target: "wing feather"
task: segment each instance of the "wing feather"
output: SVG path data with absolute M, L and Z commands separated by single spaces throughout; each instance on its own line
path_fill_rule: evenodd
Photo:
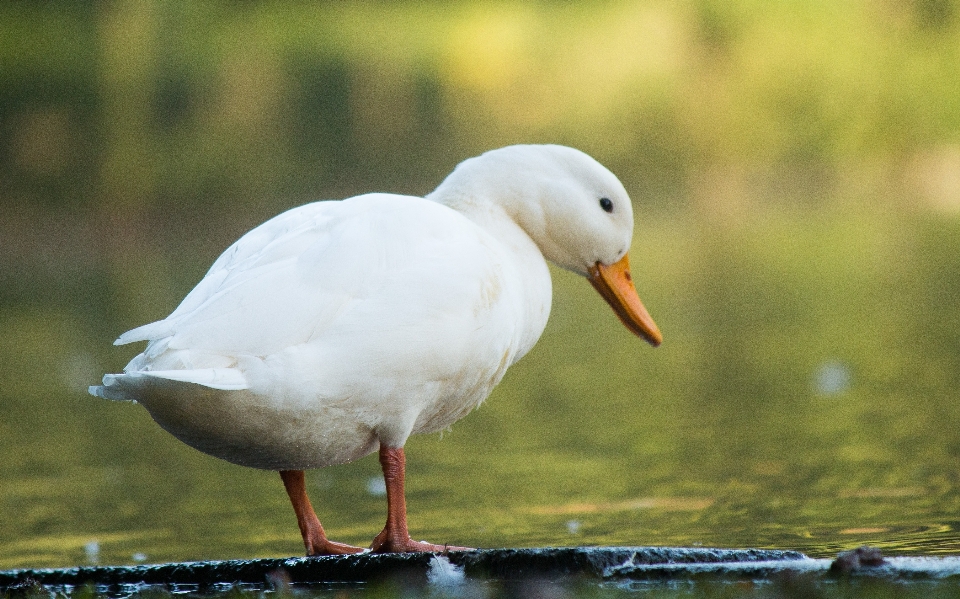
M 121 335 L 117 343 L 148 340 L 147 359 L 168 350 L 190 350 L 202 354 L 267 356 L 318 338 L 352 311 L 366 316 L 347 320 L 353 335 L 367 334 L 372 344 L 387 324 L 382 318 L 392 317 L 394 330 L 457 318 L 456 302 L 471 302 L 488 255 L 472 265 L 470 255 L 458 250 L 477 247 L 477 229 L 459 213 L 424 199 L 383 194 L 370 194 L 339 202 L 320 202 L 289 210 L 244 235 L 216 260 L 204 278 L 168 318 L 139 327 Z M 459 271 L 466 276 L 437 279 L 438 273 Z M 422 288 L 425 281 L 436 287 L 434 295 Z M 139 366 L 149 369 L 149 362 Z

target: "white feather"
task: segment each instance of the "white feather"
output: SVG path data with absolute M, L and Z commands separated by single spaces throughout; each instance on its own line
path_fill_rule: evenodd
M 583 274 L 597 259 L 612 262 L 626 251 L 633 228 L 629 199 L 614 176 L 584 154 L 557 146 L 523 146 L 499 150 L 464 163 L 428 198 L 373 193 L 337 202 L 318 202 L 289 210 L 243 235 L 215 261 L 203 279 L 167 318 L 127 331 L 115 343 L 148 342 L 147 348 L 129 363 L 122 374 L 104 376 L 103 385 L 89 388 L 95 396 L 141 402 L 162 426 L 188 444 L 229 461 L 262 468 L 300 469 L 350 461 L 374 450 L 379 443 L 401 447 L 410 434 L 444 429 L 484 400 L 509 367 L 535 344 L 547 322 L 552 286 L 542 252 L 562 266 Z M 610 197 L 619 208 L 612 216 L 598 207 L 599 197 Z

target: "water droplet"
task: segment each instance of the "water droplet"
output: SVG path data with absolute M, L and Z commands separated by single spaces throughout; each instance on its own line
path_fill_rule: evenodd
M 828 361 L 821 364 L 818 368 L 815 374 L 813 384 L 815 391 L 822 395 L 838 395 L 843 393 L 848 390 L 851 384 L 852 376 L 848 367 L 839 361 Z
M 386 495 L 386 484 L 383 478 L 379 477 L 370 477 L 367 482 L 367 490 L 370 495 L 377 497 L 381 497 Z
M 428 583 L 433 586 L 449 589 L 462 585 L 465 579 L 464 568 L 461 566 L 454 565 L 446 556 L 439 555 L 431 558 L 430 563 L 430 567 L 427 573 Z
M 84 550 L 87 562 L 91 564 L 98 564 L 100 555 L 100 547 L 97 540 L 91 540 L 84 545 Z

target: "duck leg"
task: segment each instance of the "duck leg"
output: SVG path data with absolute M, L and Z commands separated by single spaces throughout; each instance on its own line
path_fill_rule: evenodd
M 306 550 L 308 556 L 357 553 L 364 550 L 360 548 L 328 540 L 321 524 L 313 509 L 306 492 L 304 471 L 300 470 L 279 471 L 286 490 L 293 505 Z
M 388 509 L 386 524 L 382 532 L 376 536 L 371 546 L 371 551 L 377 553 L 400 552 L 431 552 L 466 551 L 470 548 L 433 544 L 414 541 L 410 538 L 407 525 L 404 487 L 405 467 L 405 457 L 403 448 L 388 448 L 381 444 L 379 452 L 379 458 L 385 478 Z

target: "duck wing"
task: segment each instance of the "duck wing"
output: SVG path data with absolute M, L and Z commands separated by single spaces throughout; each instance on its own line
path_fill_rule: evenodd
M 402 348 L 407 361 L 423 360 L 441 370 L 463 368 L 454 360 L 444 360 L 442 343 L 467 343 L 471 332 L 483 327 L 486 313 L 496 305 L 503 278 L 503 251 L 488 234 L 452 209 L 421 198 L 383 194 L 370 194 L 339 202 L 318 202 L 287 211 L 245 234 L 216 260 L 203 279 L 167 318 L 123 333 L 116 344 L 149 341 L 147 348 L 126 366 L 124 375 L 109 375 L 103 380 L 107 388 L 123 376 L 146 376 L 193 383 L 219 389 L 245 389 L 250 385 L 243 362 L 255 357 L 254 363 L 299 347 L 338 343 L 337 355 L 344 355 L 346 342 L 355 360 L 382 363 L 398 359 L 386 353 Z M 514 344 L 509 330 L 500 345 Z M 93 393 L 104 397 L 103 388 L 93 388 Z M 491 348 L 492 353 L 504 354 L 503 347 Z

